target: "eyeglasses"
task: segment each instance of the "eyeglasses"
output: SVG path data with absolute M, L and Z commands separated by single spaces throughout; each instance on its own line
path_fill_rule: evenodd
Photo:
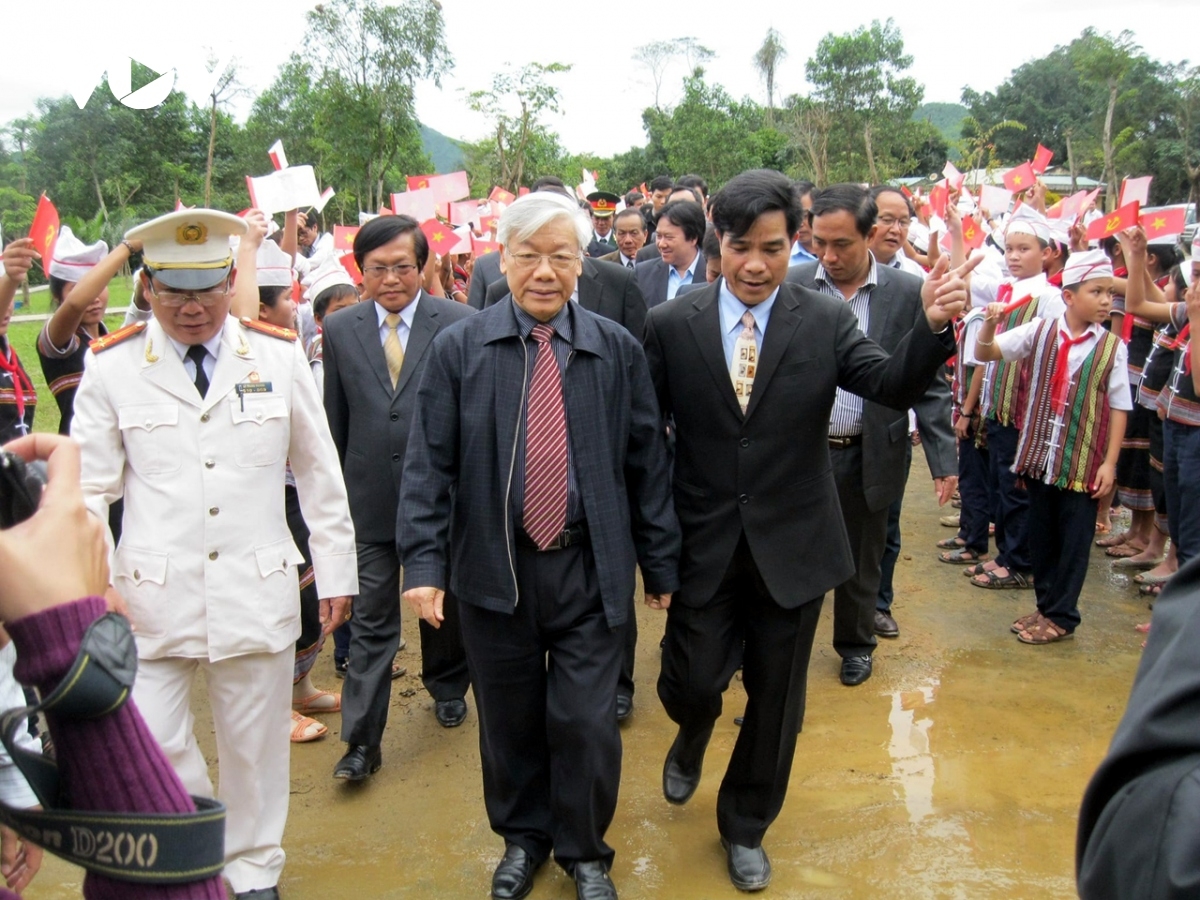
M 227 284 L 222 290 L 191 291 L 182 293 L 170 291 L 158 292 L 151 283 L 150 288 L 151 293 L 164 307 L 173 308 L 181 308 L 193 299 L 203 307 L 210 307 L 221 301 L 229 293 Z
M 383 279 L 389 273 L 393 274 L 399 278 L 404 278 L 413 272 L 417 267 L 412 264 L 397 264 L 390 266 L 368 266 L 363 268 L 363 274 L 374 279 Z
M 577 264 L 580 257 L 576 254 L 557 253 L 553 254 L 521 253 L 508 253 L 516 268 L 524 270 L 532 270 L 538 267 L 543 259 L 548 260 L 552 268 L 559 271 L 567 271 Z
M 906 229 L 910 227 L 911 223 L 911 219 L 907 218 L 896 218 L 889 216 L 878 216 L 877 223 L 887 229 L 898 226 L 902 229 Z

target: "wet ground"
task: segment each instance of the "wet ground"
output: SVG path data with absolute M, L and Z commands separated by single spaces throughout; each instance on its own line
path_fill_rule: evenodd
M 808 713 L 796 754 L 788 800 L 765 841 L 775 876 L 763 898 L 969 900 L 1033 900 L 1074 896 L 1073 861 L 1076 815 L 1086 781 L 1102 757 L 1127 699 L 1143 639 L 1132 627 L 1148 617 L 1145 603 L 1096 549 L 1082 605 L 1083 623 L 1073 641 L 1047 647 L 1021 646 L 1007 628 L 1012 619 L 1033 609 L 1032 591 L 993 592 L 970 587 L 957 568 L 937 563 L 933 543 L 953 532 L 941 527 L 923 461 L 917 452 L 903 526 L 904 550 L 895 575 L 900 638 L 880 643 L 873 677 L 857 689 L 838 683 L 838 659 L 831 647 L 831 603 L 825 606 L 810 673 Z M 448 732 L 435 725 L 431 700 L 412 674 L 396 683 L 381 772 L 358 790 L 335 785 L 329 776 L 342 751 L 338 716 L 326 717 L 331 734 L 320 742 L 293 747 L 291 813 L 285 840 L 288 862 L 280 888 L 284 899 L 485 898 L 503 844 L 489 831 L 483 811 L 474 710 L 463 727 Z M 660 794 L 661 764 L 675 731 L 653 693 L 661 616 L 641 606 L 636 711 L 624 731 L 625 760 L 619 808 L 607 838 L 617 851 L 613 877 L 622 898 L 733 898 L 715 828 L 715 794 L 734 741 L 745 694 L 735 680 L 710 746 L 701 787 L 686 808 L 669 807 Z M 36 900 L 78 897 L 79 871 L 52 859 L 25 895 Z M 539 872 L 532 898 L 573 898 L 573 882 L 550 864 Z M 336 689 L 329 652 L 318 662 L 318 684 Z M 418 647 L 416 624 L 405 613 L 408 648 Z M 412 648 L 401 655 L 411 674 L 419 670 L 419 660 Z M 212 749 L 210 729 L 202 724 L 202 742 Z

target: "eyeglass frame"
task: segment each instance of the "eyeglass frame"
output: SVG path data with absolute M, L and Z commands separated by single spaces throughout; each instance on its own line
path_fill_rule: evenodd
M 572 254 L 560 253 L 556 254 L 514 253 L 505 247 L 505 252 L 518 268 L 527 271 L 534 271 L 541 266 L 543 260 L 547 260 L 552 270 L 562 272 L 570 271 L 571 264 L 581 262 L 583 254 L 579 252 Z
M 183 308 L 189 302 L 194 300 L 197 304 L 204 308 L 209 308 L 216 305 L 222 298 L 227 296 L 231 293 L 228 275 L 224 282 L 224 289 L 219 291 L 210 290 L 202 291 L 170 291 L 160 292 L 155 288 L 152 277 L 148 279 L 148 289 L 155 299 L 165 307 L 175 309 Z M 175 298 L 184 298 L 179 303 Z
M 402 263 L 390 265 L 375 265 L 363 267 L 361 271 L 365 277 L 382 280 L 389 274 L 395 275 L 399 279 L 409 276 L 415 270 L 419 268 L 416 264 Z

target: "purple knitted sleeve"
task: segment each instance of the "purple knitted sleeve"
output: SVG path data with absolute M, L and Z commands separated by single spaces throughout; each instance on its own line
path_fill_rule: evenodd
M 85 721 L 47 715 L 47 719 L 57 751 L 57 760 L 64 790 L 71 798 L 73 809 L 118 812 L 191 812 L 196 808 L 131 699 L 118 710 L 101 719 Z M 52 691 L 73 663 L 86 629 L 107 610 L 103 598 L 89 597 L 5 624 L 17 648 L 16 678 L 24 685 L 38 688 L 44 696 Z M 82 890 L 88 900 L 226 900 L 220 876 L 185 885 L 140 885 L 88 872 Z

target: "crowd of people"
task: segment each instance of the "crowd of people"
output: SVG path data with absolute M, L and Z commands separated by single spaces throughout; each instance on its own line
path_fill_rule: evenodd
M 913 446 L 923 448 L 938 503 L 959 506 L 938 557 L 985 590 L 1031 590 L 1030 610 L 1007 626 L 1024 645 L 1049 645 L 1072 637 L 1095 543 L 1153 596 L 1198 551 L 1200 412 L 1189 323 L 1200 316 L 1200 240 L 1189 254 L 1135 226 L 1091 247 L 1079 219 L 1056 219 L 1039 182 L 1009 210 L 985 211 L 968 189 L 951 190 L 944 219 L 900 186 L 814 185 L 762 169 L 741 174 L 712 194 L 699 176 L 653 178 L 644 193 L 576 195 L 557 178 L 543 177 L 499 216 L 496 253 L 438 256 L 414 218 L 382 214 L 360 226 L 348 266 L 313 210 L 283 216 L 180 209 L 130 230 L 117 246 L 85 245 L 64 227 L 46 271 L 55 308 L 37 339 L 39 362 L 75 446 L 28 438 L 38 397 L 6 334 L 15 290 L 41 260 L 29 238 L 7 244 L 0 279 L 0 437 L 26 456 L 59 454 L 59 507 L 78 499 L 104 529 L 110 576 L 58 601 L 98 594 L 135 624 L 139 663 L 132 699 L 170 772 L 162 795 L 214 796 L 189 704 L 195 677 L 204 674 L 217 734 L 220 798 L 227 808 L 224 876 L 238 898 L 278 898 L 291 746 L 326 736 L 320 717 L 339 713 L 345 750 L 331 777 L 361 783 L 380 770 L 405 602 L 419 619 L 421 676 L 439 726 L 456 728 L 477 708 L 486 817 L 505 845 L 490 887 L 495 900 L 524 898 L 550 856 L 572 876 L 582 900 L 616 898 L 607 833 L 621 784 L 621 725 L 635 714 L 636 575 L 650 609 L 664 611 L 657 695 L 678 730 L 662 766 L 664 800 L 686 805 L 697 788 L 723 694 L 740 668 L 748 700 L 717 800 L 717 825 L 732 885 L 757 892 L 772 881 L 763 839 L 783 806 L 805 708 L 808 666 L 824 596 L 833 591 L 833 643 L 847 688 L 871 678 L 878 641 L 899 636 L 892 583 Z M 124 328 L 104 328 L 110 280 L 127 266 L 136 271 Z M 329 635 L 341 691 L 317 688 L 312 669 Z M 37 870 L 32 843 L 18 866 L 0 869 L 14 888 Z M 136 896 L 211 897 L 214 880 Z M 94 597 L 69 608 L 79 621 L 104 611 Z M 1132 511 L 1128 530 L 1111 532 L 1116 505 Z M 964 236 L 966 223 L 989 233 L 978 251 Z M 84 892 L 107 897 L 104 879 L 90 875 Z M 48 671 L 21 681 L 44 689 Z

